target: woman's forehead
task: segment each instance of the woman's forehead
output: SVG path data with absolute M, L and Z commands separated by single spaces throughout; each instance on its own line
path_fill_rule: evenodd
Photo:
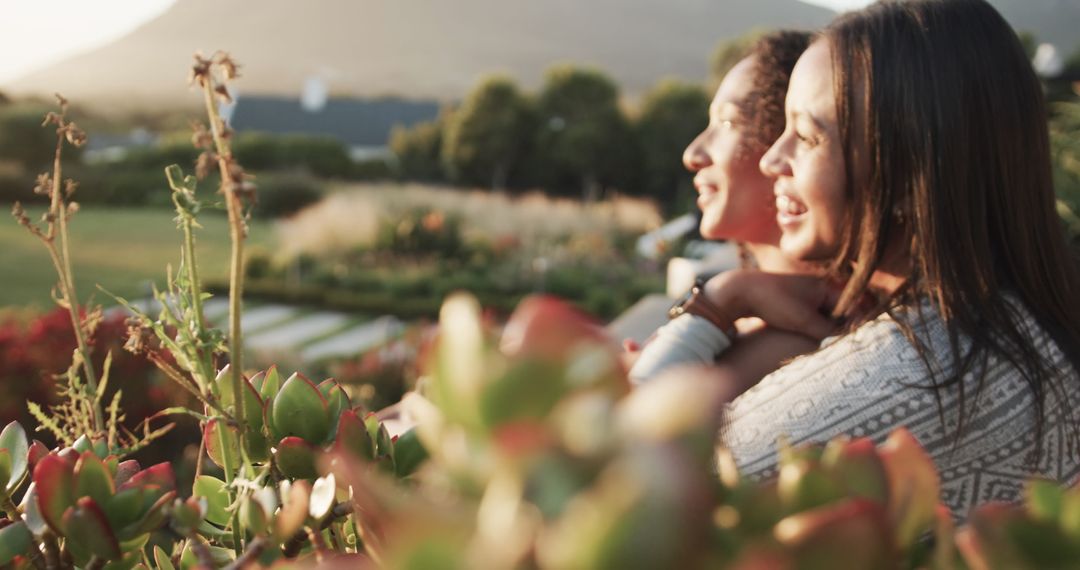
M 714 97 L 712 104 L 714 108 L 727 103 L 739 104 L 747 98 L 754 88 L 754 73 L 756 65 L 754 56 L 750 56 L 741 60 L 727 73 L 721 82 Z
M 808 48 L 797 62 L 791 76 L 787 98 L 787 112 L 811 113 L 819 118 L 835 117 L 833 70 L 833 63 L 829 44 L 824 41 L 817 41 Z

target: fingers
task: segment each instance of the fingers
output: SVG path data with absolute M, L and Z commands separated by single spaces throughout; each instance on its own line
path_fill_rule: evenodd
M 786 294 L 775 294 L 772 298 L 755 304 L 760 317 L 771 326 L 784 330 L 804 335 L 820 341 L 834 333 L 835 324 L 818 310 L 820 303 L 812 301 L 813 297 L 809 298 Z M 767 295 L 768 291 L 763 291 L 762 295 Z
M 627 352 L 636 352 L 640 350 L 640 345 L 634 340 L 630 338 L 627 338 L 622 341 L 623 350 Z
M 820 340 L 829 336 L 835 331 L 835 324 L 822 313 L 821 309 L 827 302 L 829 291 L 828 285 L 820 278 L 801 275 L 779 275 L 761 274 L 759 283 L 750 294 L 751 304 L 753 312 L 771 326 Z
M 829 293 L 828 286 L 820 277 L 805 275 L 775 274 L 752 270 L 726 272 L 707 283 L 707 291 L 713 304 L 738 317 L 759 317 L 771 326 L 820 340 L 834 333 L 835 324 L 820 312 L 828 300 Z

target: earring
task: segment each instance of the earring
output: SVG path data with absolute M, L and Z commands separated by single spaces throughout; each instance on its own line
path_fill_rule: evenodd
M 900 206 L 895 206 L 892 210 L 892 216 L 894 220 L 897 224 L 903 224 L 905 220 L 905 216 L 904 211 Z

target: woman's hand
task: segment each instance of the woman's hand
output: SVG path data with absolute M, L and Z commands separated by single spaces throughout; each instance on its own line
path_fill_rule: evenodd
M 835 323 L 825 316 L 824 309 L 830 296 L 830 289 L 823 278 L 804 275 L 768 273 L 751 269 L 739 269 L 725 272 L 709 280 L 705 285 L 704 292 L 710 302 L 722 309 L 730 318 L 758 317 L 774 328 L 801 334 L 819 340 L 831 335 L 836 329 Z

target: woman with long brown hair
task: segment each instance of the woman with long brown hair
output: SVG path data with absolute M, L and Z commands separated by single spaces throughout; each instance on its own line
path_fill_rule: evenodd
M 804 31 L 780 30 L 765 34 L 756 40 L 745 55 L 723 78 L 710 105 L 708 126 L 684 149 L 683 161 L 686 168 L 695 173 L 694 182 L 701 211 L 700 234 L 707 239 L 728 240 L 738 244 L 744 266 L 776 273 L 815 273 L 815 268 L 783 255 L 779 247 L 781 233 L 776 221 L 776 211 L 771 179 L 761 172 L 758 165 L 764 153 L 784 130 L 784 101 L 790 76 L 797 60 L 810 43 L 813 34 Z M 822 329 L 817 339 L 801 334 L 761 326 L 760 322 L 747 319 L 737 323 L 739 343 L 724 355 L 721 366 L 737 369 L 746 380 L 740 384 L 743 389 L 778 367 L 783 360 L 813 350 L 828 327 Z M 628 344 L 631 382 L 638 383 L 647 381 L 666 368 L 688 361 L 710 362 L 713 355 L 699 350 L 718 334 L 709 323 L 687 315 L 662 327 L 640 353 L 632 342 Z
M 782 251 L 793 258 L 825 264 L 847 284 L 830 312 L 846 324 L 815 353 L 797 358 L 730 403 L 722 439 L 744 471 L 759 477 L 774 475 L 776 439 L 786 437 L 795 444 L 846 435 L 882 440 L 896 427 L 907 426 L 939 465 L 945 503 L 962 519 L 972 505 L 989 500 L 1017 498 L 1024 481 L 1034 475 L 1069 483 L 1079 476 L 1076 408 L 1080 398 L 1080 276 L 1056 215 L 1044 98 L 1040 85 L 1013 30 L 985 0 L 911 0 L 882 2 L 838 18 L 803 55 L 793 73 L 786 100 L 786 130 L 761 160 L 762 170 L 774 179 Z M 794 330 L 819 330 L 827 292 L 782 275 L 740 270 L 710 280 L 702 298 L 719 331 L 739 316 L 759 316 L 772 326 Z

